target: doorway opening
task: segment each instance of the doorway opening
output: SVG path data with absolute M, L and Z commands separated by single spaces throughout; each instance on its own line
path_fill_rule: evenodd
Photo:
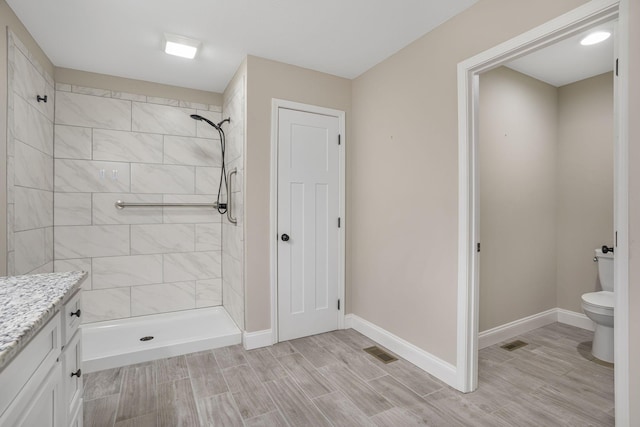
M 593 331 L 592 323 L 582 312 L 582 295 L 602 290 L 598 282 L 598 267 L 607 263 L 593 262 L 596 248 L 613 246 L 613 120 L 614 46 L 612 34 L 616 23 L 612 21 L 593 28 L 481 74 L 479 81 L 479 140 L 478 147 L 479 229 L 481 246 L 479 273 L 479 350 L 556 321 Z M 609 34 L 608 38 L 597 44 L 584 47 L 580 41 L 593 34 Z M 605 280 L 606 292 L 612 282 Z
M 459 119 L 459 248 L 458 315 L 458 353 L 457 357 L 458 389 L 468 392 L 476 389 L 478 376 L 479 274 L 479 256 L 477 250 L 480 241 L 478 159 L 479 120 L 479 74 L 499 67 L 516 59 L 592 28 L 617 19 L 619 23 L 616 35 L 616 56 L 620 62 L 626 60 L 627 35 L 625 10 L 618 1 L 591 2 L 524 34 L 460 63 L 458 67 Z M 629 404 L 628 399 L 628 344 L 626 335 L 628 331 L 628 308 L 624 306 L 628 293 L 627 205 L 628 193 L 628 175 L 625 160 L 628 150 L 626 131 L 628 120 L 624 106 L 628 76 L 621 72 L 615 79 L 614 88 L 614 164 L 614 226 L 616 239 L 615 276 L 616 301 L 615 322 L 616 347 L 615 356 L 616 422 L 625 425 L 628 421 Z

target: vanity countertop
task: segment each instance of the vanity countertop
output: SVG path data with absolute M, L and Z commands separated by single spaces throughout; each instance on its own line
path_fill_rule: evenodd
M 47 322 L 51 319 L 62 303 L 78 289 L 88 273 L 80 271 L 3 277 L 0 277 L 0 372 L 12 359 Z

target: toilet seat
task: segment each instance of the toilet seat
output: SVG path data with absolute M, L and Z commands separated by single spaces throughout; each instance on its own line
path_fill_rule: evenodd
M 592 311 L 597 313 L 604 314 L 608 314 L 613 315 L 614 305 L 614 292 L 606 291 L 602 291 L 598 292 L 594 292 L 583 294 L 582 297 L 583 307 L 587 308 Z

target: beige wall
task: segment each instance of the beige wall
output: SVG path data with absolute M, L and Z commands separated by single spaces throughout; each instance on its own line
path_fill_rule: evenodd
M 457 196 L 458 188 L 456 67 L 459 62 L 526 31 L 582 4 L 582 0 L 528 2 L 524 0 L 481 0 L 473 6 L 355 79 L 353 85 L 352 139 L 347 166 L 349 171 L 349 265 L 348 284 L 351 288 L 351 311 L 450 363 L 456 360 L 457 243 Z M 397 202 L 393 208 L 380 205 L 385 199 Z
M 479 163 L 480 197 L 480 241 L 482 245 L 480 260 L 480 290 L 479 331 L 484 331 L 556 307 L 556 174 L 558 114 L 558 89 L 552 86 L 505 67 L 501 67 L 480 76 Z
M 640 325 L 640 164 L 640 102 L 640 39 L 640 2 L 636 0 L 628 0 L 625 2 L 629 7 L 629 66 L 628 71 L 629 83 L 629 143 L 630 147 L 629 164 L 629 311 L 630 317 L 629 321 L 630 329 L 629 343 L 630 349 L 629 353 L 630 367 L 629 377 L 630 385 L 629 400 L 630 404 L 632 425 L 640 420 L 640 390 Z
M 246 331 L 253 331 L 270 329 L 270 241 L 269 236 L 270 214 L 271 104 L 273 98 L 282 99 L 346 111 L 347 129 L 350 123 L 351 99 L 351 80 L 252 56 L 248 56 L 247 63 L 247 138 L 245 186 L 246 190 L 245 223 L 245 249 L 246 275 L 245 279 L 246 301 Z M 347 137 L 347 148 L 350 141 Z
M 7 31 L 10 30 L 14 32 L 44 69 L 48 73 L 53 75 L 53 65 L 28 32 L 4 0 L 0 0 L 0 115 L 0 164 L 6 166 L 7 126 L 7 44 Z M 7 275 L 7 214 L 6 193 L 7 185 L 5 167 L 3 166 L 0 175 L 0 276 Z
M 559 88 L 558 146 L 557 251 L 557 307 L 581 313 L 581 294 L 601 290 L 597 280 L 597 264 L 593 262 L 593 250 L 605 244 L 612 246 L 613 240 L 613 77 L 611 72 Z
M 54 78 L 57 84 L 67 84 L 112 91 L 143 95 L 154 97 L 206 104 L 217 105 L 222 105 L 222 94 L 211 92 L 132 79 L 89 72 L 65 68 L 56 67 Z

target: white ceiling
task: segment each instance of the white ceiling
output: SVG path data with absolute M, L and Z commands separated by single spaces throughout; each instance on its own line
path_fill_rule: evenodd
M 222 92 L 245 56 L 250 54 L 348 78 L 354 78 L 477 1 L 471 0 L 279 0 L 7 0 L 7 2 L 56 66 L 217 92 Z M 204 44 L 194 61 L 165 55 L 161 50 L 164 32 L 198 39 Z
M 506 66 L 557 87 L 565 85 L 613 70 L 614 58 L 614 45 L 612 37 L 601 43 L 589 46 L 583 46 L 579 43 L 583 37 L 593 32 L 604 30 L 613 33 L 613 22 L 609 22 L 559 42 L 511 62 Z

